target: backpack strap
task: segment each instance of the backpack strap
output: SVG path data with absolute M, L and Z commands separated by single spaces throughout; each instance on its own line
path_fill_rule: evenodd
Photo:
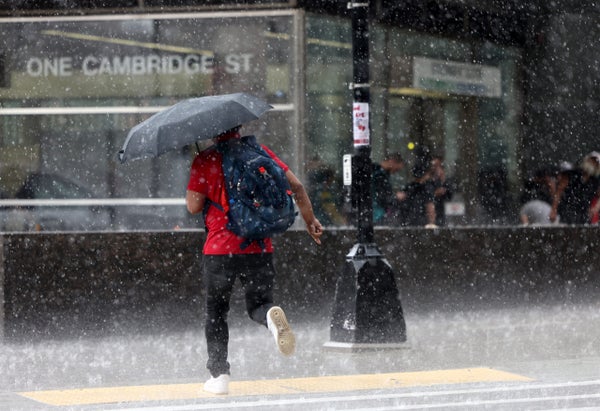
M 256 141 L 256 136 L 252 135 L 247 135 L 241 137 L 242 142 L 248 146 L 256 151 L 261 152 L 264 156 L 270 157 L 260 144 Z M 254 242 L 256 242 L 261 248 L 264 253 L 266 250 L 266 246 L 265 239 L 257 239 L 253 240 L 247 239 L 239 246 L 242 250 L 244 249 Z

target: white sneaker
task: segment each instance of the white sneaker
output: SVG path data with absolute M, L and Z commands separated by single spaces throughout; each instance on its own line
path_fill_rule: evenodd
M 210 393 L 222 395 L 223 394 L 228 394 L 228 389 L 230 380 L 230 376 L 226 374 L 221 374 L 216 378 L 212 377 L 206 381 L 203 387 L 204 391 L 206 391 Z
M 287 321 L 284 311 L 279 306 L 273 306 L 267 313 L 267 321 L 268 329 L 270 330 L 274 337 L 279 350 L 282 354 L 288 356 L 294 353 L 295 349 L 295 337 Z

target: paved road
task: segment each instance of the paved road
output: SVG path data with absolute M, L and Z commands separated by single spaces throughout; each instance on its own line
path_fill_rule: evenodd
M 408 343 L 401 349 L 355 353 L 327 351 L 323 346 L 329 339 L 329 310 L 325 309 L 323 315 L 300 318 L 288 312 L 298 336 L 298 351 L 291 359 L 278 356 L 269 332 L 252 324 L 237 307 L 232 313 L 230 355 L 232 366 L 231 395 L 218 397 L 205 394 L 199 389 L 207 374 L 204 368 L 205 348 L 202 330 L 170 330 L 160 334 L 126 333 L 101 337 L 0 344 L 0 410 L 44 410 L 48 409 L 105 410 L 213 410 L 218 409 L 279 410 L 408 410 L 412 409 L 503 410 L 563 409 L 600 410 L 600 303 L 596 305 L 565 305 L 531 306 L 451 313 L 407 313 Z

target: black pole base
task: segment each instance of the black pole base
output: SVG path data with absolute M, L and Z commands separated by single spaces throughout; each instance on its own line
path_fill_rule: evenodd
M 404 317 L 392 267 L 380 252 L 375 244 L 363 244 L 359 243 L 354 246 L 346 257 L 346 262 L 336 284 L 335 298 L 330 329 L 330 341 L 324 347 L 333 348 L 383 348 L 390 344 L 395 346 L 406 341 L 406 327 Z

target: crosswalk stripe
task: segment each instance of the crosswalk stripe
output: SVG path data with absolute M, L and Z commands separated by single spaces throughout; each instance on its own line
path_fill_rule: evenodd
M 231 381 L 229 388 L 229 396 L 246 396 L 279 395 L 305 393 L 344 392 L 363 390 L 403 388 L 404 387 L 483 382 L 520 381 L 533 381 L 528 377 L 489 368 L 466 368 L 458 369 L 395 373 L 330 376 L 284 379 L 245 381 Z M 188 384 L 178 384 L 108 387 L 20 392 L 19 395 L 48 405 L 65 406 L 175 400 L 207 398 L 214 398 L 215 395 L 202 391 L 202 383 L 190 383 Z

